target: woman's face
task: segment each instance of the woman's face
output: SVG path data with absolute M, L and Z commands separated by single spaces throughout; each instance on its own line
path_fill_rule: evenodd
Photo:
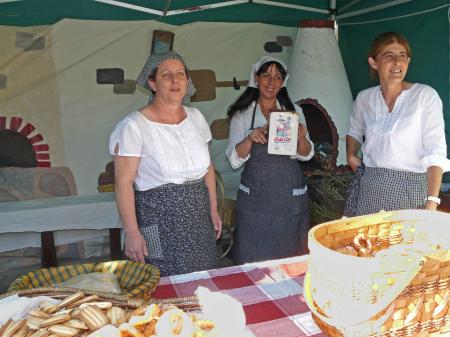
M 184 65 L 178 60 L 172 59 L 168 59 L 159 64 L 154 81 L 153 79 L 149 79 L 149 85 L 156 94 L 155 97 L 161 99 L 161 98 L 169 102 L 181 102 L 186 93 L 188 82 L 188 77 L 186 73 Z
M 381 49 L 379 53 L 374 57 L 369 57 L 369 63 L 372 68 L 377 71 L 381 83 L 391 83 L 402 82 L 406 75 L 410 61 L 405 47 L 397 42 L 394 42 Z
M 260 96 L 265 99 L 271 99 L 275 100 L 277 95 L 281 88 L 284 80 L 282 75 L 275 64 L 271 64 L 266 71 L 256 75 L 256 80 L 260 92 Z

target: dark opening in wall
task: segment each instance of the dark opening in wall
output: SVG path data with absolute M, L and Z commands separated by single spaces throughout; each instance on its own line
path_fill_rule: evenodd
M 37 167 L 38 165 L 33 148 L 29 141 L 27 137 L 22 134 L 15 131 L 9 130 L 0 130 L 0 167 Z
M 314 99 L 303 99 L 296 103 L 302 107 L 305 116 L 310 138 L 314 144 L 315 154 L 313 158 L 306 162 L 301 162 L 303 169 L 307 172 L 318 171 L 331 171 L 336 169 L 336 164 L 338 152 L 338 133 L 335 125 L 327 111 Z

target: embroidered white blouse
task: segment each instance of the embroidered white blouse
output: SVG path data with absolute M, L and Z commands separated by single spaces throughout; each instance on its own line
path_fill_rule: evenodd
M 141 192 L 164 184 L 171 183 L 181 184 L 187 181 L 199 179 L 205 175 L 208 169 L 210 162 L 208 143 L 212 137 L 208 124 L 198 109 L 184 106 L 186 118 L 178 124 L 163 124 L 151 121 L 139 112 L 134 111 L 117 124 L 110 137 L 109 150 L 113 156 L 116 145 L 118 145 L 118 151 L 117 155 L 137 157 L 141 158 L 137 174 L 134 181 L 135 188 Z
M 238 168 L 244 164 L 250 158 L 250 154 L 244 158 L 240 158 L 237 153 L 235 148 L 237 144 L 241 142 L 244 138 L 248 136 L 252 130 L 250 130 L 251 123 L 253 112 L 256 102 L 253 102 L 245 111 L 237 112 L 232 118 L 230 122 L 229 143 L 226 152 L 228 158 L 231 165 L 234 169 Z M 255 113 L 254 128 L 263 127 L 267 122 L 258 105 Z M 314 146 L 309 137 L 309 133 L 306 136 L 311 145 L 311 151 L 305 156 L 298 155 L 291 156 L 291 159 L 297 159 L 302 161 L 306 161 L 312 158 L 314 154 Z M 294 104 L 295 109 L 299 114 L 299 123 L 306 126 L 306 121 L 302 109 L 298 105 Z M 277 108 L 281 110 L 281 107 L 277 101 Z
M 395 103 L 393 110 L 389 113 L 387 106 L 381 92 L 380 86 L 369 88 L 359 93 L 353 105 L 348 134 L 362 144 L 363 160 L 367 167 L 381 167 L 390 169 L 421 173 L 426 172 L 429 166 L 440 166 L 445 172 L 450 170 L 450 162 L 447 158 L 447 149 L 445 137 L 442 101 L 435 90 L 426 85 L 416 83 L 400 94 Z

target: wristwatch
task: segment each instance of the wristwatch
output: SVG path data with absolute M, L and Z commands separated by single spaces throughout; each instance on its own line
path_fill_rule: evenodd
M 426 201 L 432 201 L 436 203 L 438 205 L 440 205 L 441 199 L 437 197 L 433 196 L 427 196 Z

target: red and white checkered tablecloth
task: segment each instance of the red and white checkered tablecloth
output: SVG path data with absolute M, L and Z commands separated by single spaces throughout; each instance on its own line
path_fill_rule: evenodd
M 158 299 L 192 296 L 199 285 L 214 291 L 218 291 L 230 295 L 242 304 L 246 317 L 247 329 L 256 337 L 303 337 L 307 336 L 322 337 L 328 336 L 317 327 L 312 318 L 311 314 L 303 298 L 303 282 L 306 269 L 306 256 L 302 256 L 286 259 L 276 260 L 230 267 L 174 276 L 162 277 L 152 297 Z

